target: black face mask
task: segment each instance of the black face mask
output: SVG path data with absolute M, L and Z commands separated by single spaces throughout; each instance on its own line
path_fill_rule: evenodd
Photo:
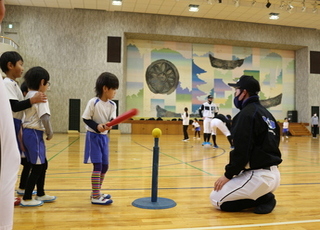
M 243 89 L 241 89 L 240 94 L 238 96 L 234 97 L 233 104 L 234 102 L 235 107 L 241 110 L 242 108 L 243 100 L 241 100 L 240 102 L 239 97 L 242 93 L 243 91 Z

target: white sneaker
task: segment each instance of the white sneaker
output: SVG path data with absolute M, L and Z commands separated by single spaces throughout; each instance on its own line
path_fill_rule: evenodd
M 45 196 L 38 196 L 37 195 L 36 200 L 44 202 L 44 203 L 49 202 L 54 202 L 52 201 L 56 200 L 57 197 L 55 196 L 43 195 Z
M 100 198 L 91 198 L 91 203 L 94 204 L 105 205 L 113 203 L 114 202 L 110 199 L 107 199 L 102 196 L 98 197 Z
M 33 200 L 21 200 L 20 205 L 20 206 L 27 207 L 34 207 L 43 205 L 44 202 L 42 201 L 38 201 L 40 200 L 31 199 Z
M 111 195 L 109 194 L 101 194 L 99 195 L 106 199 L 110 199 L 111 197 Z M 91 194 L 90 199 L 92 199 L 92 195 Z

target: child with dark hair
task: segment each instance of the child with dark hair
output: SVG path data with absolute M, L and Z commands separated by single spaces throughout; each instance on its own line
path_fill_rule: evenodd
M 285 118 L 284 119 L 282 131 L 282 137 L 283 139 L 285 135 L 286 138 L 288 138 L 289 130 L 289 122 L 287 117 Z
M 95 91 L 97 96 L 89 100 L 82 117 L 87 129 L 85 146 L 84 163 L 93 163 L 93 169 L 91 177 L 92 188 L 91 201 L 92 204 L 106 205 L 112 203 L 111 195 L 107 194 L 103 194 L 100 192 L 102 184 L 109 166 L 109 139 L 107 133 L 113 127 L 109 127 L 105 124 L 107 123 L 116 117 L 116 104 L 112 100 L 114 97 L 119 86 L 119 80 L 113 73 L 105 72 L 100 75 L 96 81 Z
M 51 202 L 55 200 L 55 196 L 46 195 L 44 189 L 45 180 L 48 164 L 46 156 L 46 149 L 43 137 L 44 132 L 46 136 L 46 140 L 52 139 L 53 133 L 50 121 L 50 112 L 48 100 L 46 103 L 39 103 L 35 104 L 30 108 L 25 111 L 25 119 L 23 123 L 23 142 L 26 148 L 26 156 L 31 165 L 31 171 L 27 181 L 27 183 L 24 195 L 20 205 L 25 207 L 38 206 L 42 205 L 45 202 Z M 39 91 L 45 93 L 50 85 L 49 81 L 50 79 L 49 73 L 43 67 L 32 67 L 25 75 L 25 81 L 29 90 L 25 98 L 30 98 Z M 32 199 L 32 192 L 36 186 L 37 184 L 37 194 L 36 199 Z
M 24 97 L 26 96 L 28 92 L 28 88 L 25 81 L 21 84 L 20 88 L 22 93 Z
M 14 51 L 7 51 L 2 54 L 0 58 L 0 65 L 1 69 L 6 75 L 3 81 L 7 90 L 7 93 L 11 107 L 13 116 L 16 136 L 17 141 L 20 152 L 21 158 L 21 164 L 23 167 L 20 179 L 19 187 L 17 190 L 18 195 L 24 195 L 26 181 L 30 171 L 30 167 L 25 155 L 25 151 L 22 142 L 22 121 L 24 114 L 24 110 L 31 107 L 33 104 L 37 103 L 46 102 L 46 95 L 41 92 L 36 92 L 33 97 L 24 100 L 24 96 L 17 82 L 17 78 L 21 78 L 24 68 L 23 67 L 23 59 L 20 54 Z
M 195 118 L 192 124 L 193 127 L 195 132 L 194 133 L 194 140 L 198 135 L 198 139 L 200 139 L 200 130 L 201 128 L 197 118 Z
M 183 133 L 184 137 L 183 141 L 187 141 L 189 140 L 188 131 L 187 132 L 188 128 L 190 119 L 190 117 L 188 113 L 188 109 L 186 106 L 184 109 L 184 113 L 181 114 L 182 121 L 183 127 Z

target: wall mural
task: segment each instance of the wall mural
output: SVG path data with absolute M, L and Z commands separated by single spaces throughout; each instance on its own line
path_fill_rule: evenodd
M 234 89 L 228 86 L 227 83 L 236 81 L 243 74 L 254 76 L 260 83 L 261 87 L 260 98 L 263 105 L 269 109 L 278 120 L 283 120 L 287 115 L 287 110 L 294 110 L 294 51 L 218 45 L 185 43 L 165 41 L 152 41 L 127 39 L 127 109 L 136 108 L 140 111 L 139 117 L 149 118 L 166 117 L 180 117 L 184 108 L 188 107 L 192 117 L 197 117 L 199 107 L 205 102 L 208 95 L 213 95 L 214 101 L 220 108 L 220 113 L 234 115 L 239 111 L 233 105 L 233 97 Z

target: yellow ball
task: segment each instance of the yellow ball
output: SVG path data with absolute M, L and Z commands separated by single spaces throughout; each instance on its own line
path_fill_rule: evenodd
M 152 130 L 152 134 L 154 138 L 159 138 L 162 134 L 162 133 L 161 129 L 157 128 L 155 128 Z

